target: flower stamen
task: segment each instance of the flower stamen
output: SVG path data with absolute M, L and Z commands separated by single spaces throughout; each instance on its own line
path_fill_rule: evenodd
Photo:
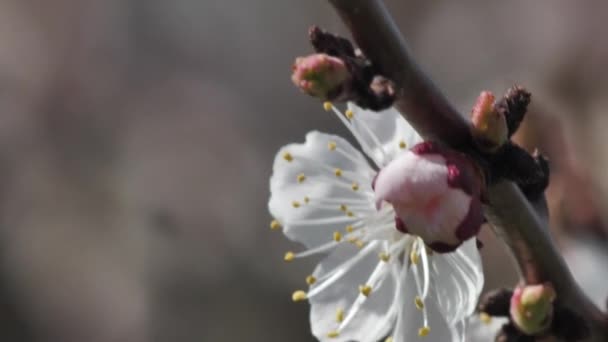
M 312 275 L 308 275 L 310 276 L 307 276 L 305 280 L 308 285 L 310 286 L 316 283 L 317 279 Z
M 423 310 L 425 306 L 423 300 L 418 296 L 416 296 L 415 299 L 415 305 L 418 310 Z
M 335 231 L 333 234 L 333 240 L 337 242 L 340 242 L 342 239 L 342 235 L 339 231 Z
M 293 252 L 289 251 L 284 255 L 284 261 L 289 262 L 293 261 L 295 257 L 295 254 Z
M 352 110 L 348 109 L 345 112 L 345 116 L 350 120 L 352 120 L 354 116 L 354 112 Z
M 412 249 L 411 253 L 410 251 L 410 258 L 411 264 L 416 265 L 419 263 L 420 259 L 418 254 L 416 250 L 415 249 Z
M 390 260 L 390 256 L 389 254 L 385 252 L 381 252 L 379 255 L 379 259 L 384 262 L 388 262 Z
M 283 155 L 283 159 L 287 161 L 288 162 L 292 162 L 294 158 L 293 157 L 289 152 L 285 152 Z
M 272 220 L 270 224 L 270 229 L 273 230 L 278 230 L 282 227 L 280 223 L 276 220 Z
M 364 152 L 369 155 L 377 166 L 383 165 L 382 163 L 374 158 L 371 147 L 363 140 L 359 132 L 355 128 L 350 120 L 352 118 L 348 118 L 344 115 L 335 107 L 331 104 L 331 108 L 336 115 L 349 130 L 351 133 L 360 144 Z M 379 146 L 383 154 L 384 152 L 381 145 Z M 354 113 L 352 117 L 354 119 Z
M 295 302 L 301 302 L 306 300 L 307 298 L 307 293 L 301 290 L 296 290 L 292 295 L 292 301 Z
M 337 331 L 332 331 L 327 334 L 328 339 L 329 338 L 333 338 L 331 339 L 339 337 L 339 332 Z
M 339 324 L 340 323 L 344 320 L 344 310 L 342 308 L 338 308 L 336 314 L 336 320 Z
M 368 298 L 372 291 L 372 290 L 371 286 L 367 285 L 360 285 L 359 288 L 360 293 L 364 296 Z
M 485 324 L 489 325 L 492 321 L 492 316 L 491 316 L 485 312 L 481 312 L 479 315 L 480 321 Z
M 427 337 L 430 332 L 430 327 L 425 325 L 426 326 L 421 327 L 418 331 L 418 335 L 421 337 Z

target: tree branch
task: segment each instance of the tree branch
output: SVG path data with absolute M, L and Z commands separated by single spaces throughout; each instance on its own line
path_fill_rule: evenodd
M 395 82 L 397 96 L 395 106 L 424 138 L 440 141 L 460 150 L 474 149 L 467 122 L 418 66 L 410 53 L 406 43 L 381 0 L 329 0 L 350 30 L 355 40 L 365 55 L 383 75 Z M 515 258 L 524 282 L 532 284 L 548 281 L 554 285 L 558 293 L 560 303 L 580 314 L 590 325 L 593 337 L 589 341 L 599 342 L 608 340 L 608 317 L 590 302 L 577 285 L 549 235 L 546 223 L 513 182 L 501 181 L 488 188 L 489 204 L 486 208 L 486 213 L 498 236 L 504 240 Z
M 468 128 L 468 123 L 448 101 L 432 82 L 418 66 L 409 52 L 407 45 L 387 11 L 379 0 L 329 0 L 350 30 L 355 40 L 364 53 L 366 57 L 370 59 L 381 74 L 388 77 L 398 85 L 395 106 L 416 129 L 420 134 L 426 138 L 439 140 L 458 147 L 470 145 L 472 140 Z

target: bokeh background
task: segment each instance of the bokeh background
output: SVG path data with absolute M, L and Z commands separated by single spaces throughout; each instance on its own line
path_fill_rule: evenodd
M 318 102 L 301 94 L 291 85 L 289 74 L 294 57 L 311 52 L 306 35 L 308 26 L 315 23 L 333 32 L 347 33 L 326 1 L 276 0 L 0 0 L 0 340 L 11 342 L 76 342 L 313 341 L 308 329 L 308 306 L 291 304 L 290 295 L 314 266 L 314 260 L 287 265 L 281 261 L 285 250 L 299 248 L 268 228 L 268 184 L 274 152 L 285 143 L 302 140 L 310 129 L 346 134 L 339 122 L 322 111 Z M 608 135 L 608 42 L 605 38 L 608 2 L 559 0 L 469 1 L 421 1 L 389 0 L 389 6 L 421 64 L 464 114 L 468 112 L 481 89 L 501 94 L 512 84 L 526 85 L 533 94 L 533 106 L 518 140 L 530 148 L 538 147 L 549 154 L 554 170 L 549 194 L 554 235 L 576 275 L 599 304 L 606 299 L 608 192 Z M 517 277 L 508 255 L 486 229 L 483 236 L 488 288 L 513 285 Z

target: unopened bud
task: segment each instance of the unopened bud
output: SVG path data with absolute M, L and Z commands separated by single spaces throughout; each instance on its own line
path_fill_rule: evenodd
M 503 113 L 496 110 L 494 104 L 495 97 L 491 92 L 483 91 L 479 96 L 475 105 L 471 113 L 472 131 L 473 137 L 480 148 L 489 152 L 493 152 L 503 145 L 508 139 L 508 129 L 506 119 Z
M 482 179 L 471 159 L 460 153 L 430 141 L 415 145 L 411 150 L 406 151 L 382 169 L 375 179 L 374 187 L 377 209 L 385 202 L 391 203 L 396 213 L 396 229 L 401 232 L 420 236 L 431 249 L 439 253 L 445 253 L 453 251 L 465 241 L 478 234 L 483 219 L 480 197 Z
M 511 299 L 510 308 L 510 314 L 514 324 L 518 329 L 526 334 L 531 335 L 542 333 L 550 327 L 553 315 L 553 302 L 556 296 L 555 291 L 550 284 L 540 284 L 538 285 L 532 285 L 516 288 Z
M 307 94 L 324 100 L 330 99 L 338 94 L 347 80 L 351 77 L 345 63 L 341 59 L 324 54 L 314 54 L 306 57 L 300 57 L 296 59 L 293 68 L 292 80 L 295 85 Z

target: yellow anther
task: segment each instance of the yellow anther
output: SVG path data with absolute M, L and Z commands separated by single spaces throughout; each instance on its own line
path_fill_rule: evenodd
M 384 262 L 388 262 L 390 260 L 390 256 L 389 254 L 385 252 L 381 252 L 380 254 L 379 252 L 379 259 Z
M 351 187 L 353 191 L 358 191 L 359 189 L 359 184 L 357 182 L 353 182 Z
M 366 243 L 359 239 L 355 241 L 355 245 L 360 249 L 364 247 L 365 244 Z
M 307 299 L 307 293 L 301 290 L 296 290 L 292 295 L 292 301 L 295 302 L 299 302 L 303 301 Z
M 345 231 L 348 233 L 350 233 L 354 231 L 354 227 L 351 225 L 349 225 L 345 227 Z
M 423 310 L 424 308 L 424 303 L 422 299 L 418 296 L 416 296 L 415 299 L 415 305 L 418 310 Z
M 390 336 L 386 338 L 384 342 L 393 342 L 393 337 Z
M 316 283 L 317 279 L 312 275 L 310 275 L 306 277 L 306 282 L 308 285 L 312 285 Z
M 364 296 L 367 297 L 371 294 L 372 290 L 371 286 L 367 285 L 360 285 L 359 288 L 360 293 Z
M 348 217 L 353 217 L 356 215 L 351 211 L 347 211 L 346 214 Z
M 332 151 L 336 150 L 337 145 L 336 142 L 332 141 L 331 141 L 329 142 L 328 143 L 328 148 L 331 152 Z
M 284 159 L 289 162 L 293 161 L 294 158 L 293 157 L 289 152 L 285 152 L 283 155 L 283 159 Z
M 334 241 L 339 242 L 342 240 L 342 234 L 339 232 L 337 231 L 333 233 L 333 237 Z
M 399 140 L 399 148 L 404 149 L 408 146 L 407 145 L 402 139 L 400 142 Z
M 304 200 L 304 203 L 308 204 L 310 202 L 310 198 L 307 196 L 305 196 L 303 200 Z
M 331 110 L 333 106 L 331 102 L 327 101 L 323 103 L 323 107 L 325 111 L 329 111 Z
M 339 337 L 339 332 L 337 331 L 332 331 L 327 334 L 328 339 L 329 338 L 335 338 Z
M 345 212 L 347 211 L 347 206 L 343 204 L 342 203 L 339 207 L 339 210 Z
M 302 173 L 297 175 L 297 182 L 300 183 L 304 182 L 306 180 L 306 176 Z
M 479 315 L 480 320 L 485 324 L 490 324 L 492 321 L 492 317 L 488 314 L 485 312 L 481 312 Z
M 289 262 L 293 261 L 295 257 L 295 254 L 293 252 L 289 251 L 288 253 L 287 251 L 284 257 L 284 261 Z
M 420 259 L 419 255 L 416 251 L 412 251 L 410 254 L 410 260 L 412 264 L 417 265 L 419 263 L 419 259 Z
M 277 230 L 281 228 L 281 224 L 276 220 L 272 220 L 270 224 L 270 229 L 273 230 Z
M 292 204 L 293 207 L 295 208 L 299 208 L 301 204 L 297 201 L 293 201 Z
M 344 310 L 342 308 L 338 308 L 336 312 L 336 320 L 339 324 L 340 323 L 344 320 Z
M 348 109 L 347 111 L 346 109 L 345 115 L 348 119 L 352 119 L 354 116 L 354 112 L 352 110 Z
M 347 243 L 348 242 L 352 244 L 357 244 L 355 243 L 359 240 L 358 239 L 354 237 L 351 237 L 347 239 Z
M 336 168 L 334 171 L 335 176 L 340 177 L 341 177 L 343 172 L 340 168 Z
M 422 327 L 418 330 L 418 334 L 420 337 L 424 337 L 428 335 L 430 332 L 430 327 L 426 326 L 423 327 Z

